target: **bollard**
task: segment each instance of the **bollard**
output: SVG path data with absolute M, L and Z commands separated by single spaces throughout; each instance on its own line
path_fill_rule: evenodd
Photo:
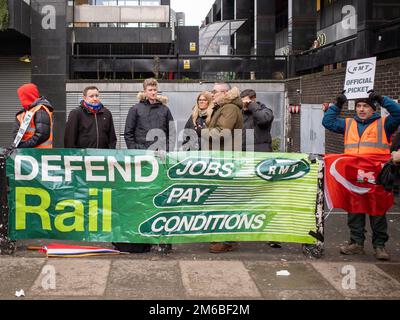
M 11 241 L 8 237 L 8 227 L 9 211 L 7 199 L 8 189 L 6 171 L 6 156 L 2 154 L 0 156 L 0 218 L 0 254 L 5 255 L 9 255 L 14 253 L 16 249 L 16 245 L 15 241 Z

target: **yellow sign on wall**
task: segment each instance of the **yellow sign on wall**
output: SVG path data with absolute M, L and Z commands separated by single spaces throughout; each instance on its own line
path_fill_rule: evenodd
M 196 43 L 194 42 L 190 42 L 190 50 L 191 52 L 195 52 L 196 50 Z
M 184 60 L 184 69 L 186 70 L 190 69 L 190 60 Z

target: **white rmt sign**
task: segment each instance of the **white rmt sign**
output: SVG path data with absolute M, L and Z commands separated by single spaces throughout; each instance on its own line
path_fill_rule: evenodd
M 376 65 L 376 57 L 372 57 L 374 58 L 370 58 L 359 60 L 348 61 L 347 66 L 346 78 L 345 83 L 344 90 L 346 90 L 345 96 L 350 100 L 353 99 L 365 98 L 368 97 L 368 91 L 373 89 L 374 85 Z

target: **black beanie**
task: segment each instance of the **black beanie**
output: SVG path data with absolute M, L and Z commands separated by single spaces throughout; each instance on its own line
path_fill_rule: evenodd
M 372 107 L 374 111 L 376 111 L 376 107 L 373 102 L 374 101 L 372 101 L 368 98 L 362 98 L 360 99 L 356 99 L 355 102 L 355 106 L 357 106 L 357 104 L 363 102 L 361 103 L 365 103 Z

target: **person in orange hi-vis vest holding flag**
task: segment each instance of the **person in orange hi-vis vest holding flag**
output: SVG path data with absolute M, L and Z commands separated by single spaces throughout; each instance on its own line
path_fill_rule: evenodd
M 354 155 L 367 154 L 390 155 L 391 138 L 400 124 L 400 105 L 389 98 L 381 96 L 371 90 L 368 98 L 355 100 L 355 107 L 356 115 L 352 118 L 339 118 L 343 105 L 348 101 L 343 91 L 343 93 L 337 97 L 335 104 L 331 105 L 325 114 L 322 123 L 325 128 L 333 132 L 343 134 L 344 136 L 344 150 L 345 154 Z M 348 226 L 350 230 L 350 242 L 340 248 L 340 252 L 347 255 L 360 254 L 364 254 L 364 250 L 366 214 L 362 213 L 352 213 L 348 212 Z M 390 256 L 385 249 L 385 244 L 389 238 L 387 231 L 387 223 L 386 214 L 381 215 L 369 215 L 370 223 L 373 234 L 372 240 L 375 251 L 375 257 L 379 260 L 389 260 Z M 389 112 L 389 116 L 383 118 L 376 110 L 379 105 L 384 108 Z
M 14 140 L 13 147 L 22 148 L 38 148 L 49 149 L 53 147 L 53 108 L 49 102 L 45 98 L 40 96 L 37 86 L 35 84 L 29 83 L 30 84 L 25 84 L 18 88 L 17 93 L 20 101 L 23 108 L 16 113 L 16 120 L 13 128 Z

